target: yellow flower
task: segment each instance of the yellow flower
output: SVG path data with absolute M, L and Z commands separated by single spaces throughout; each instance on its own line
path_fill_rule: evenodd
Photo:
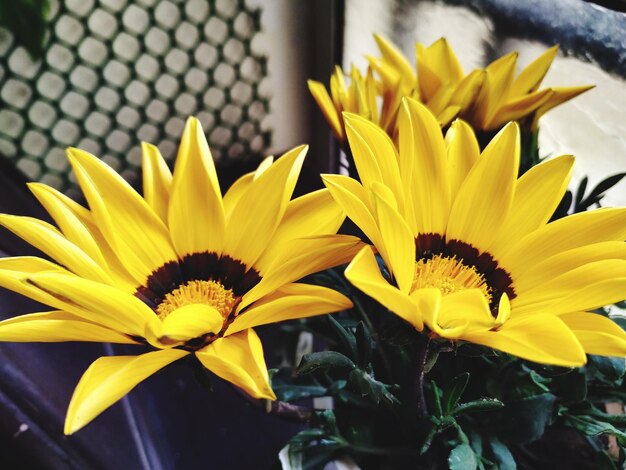
M 576 367 L 585 362 L 585 353 L 626 356 L 626 335 L 612 320 L 587 311 L 621 300 L 626 294 L 626 210 L 606 208 L 578 214 L 548 223 L 567 187 L 574 160 L 572 156 L 562 156 L 536 166 L 518 179 L 519 153 L 519 129 L 515 123 L 508 124 L 481 153 L 471 127 L 459 120 L 453 123 L 444 140 L 437 119 L 419 102 L 406 98 L 399 116 L 399 152 L 381 128 L 358 116 L 345 114 L 347 136 L 362 184 L 346 176 L 324 175 L 324 181 L 334 198 L 371 241 L 391 273 L 392 281 L 385 280 L 378 267 L 371 246 L 364 247 L 347 268 L 346 276 L 352 284 L 422 331 L 425 324 L 433 335 L 452 340 L 463 340 L 487 346 L 537 362 Z
M 370 66 L 365 78 L 353 66 L 350 86 L 346 88 L 341 68 L 337 67 L 330 84 L 331 95 L 321 83 L 309 80 L 309 88 L 334 133 L 340 142 L 345 142 L 346 137 L 342 115 L 343 111 L 354 113 L 366 118 L 383 128 L 393 140 L 397 141 L 397 118 L 403 96 L 420 100 L 435 115 L 440 126 L 445 129 L 455 117 L 461 117 L 478 130 L 488 131 L 500 129 L 508 121 L 522 121 L 532 130 L 537 128 L 539 118 L 549 110 L 593 87 L 590 86 L 539 88 L 542 81 L 557 53 L 558 46 L 552 47 L 530 64 L 516 77 L 517 53 L 510 53 L 496 60 L 483 69 L 477 69 L 465 75 L 456 55 L 444 37 L 427 47 L 416 43 L 416 71 L 396 47 L 378 34 L 375 38 L 382 57 L 368 56 Z M 380 83 L 372 75 L 372 69 L 380 76 Z
M 351 306 L 350 300 L 331 289 L 295 282 L 309 274 L 350 260 L 360 247 L 357 238 L 334 235 L 345 217 L 325 189 L 290 200 L 307 148 L 297 147 L 274 162 L 267 158 L 255 172 L 243 176 L 222 196 L 213 161 L 199 122 L 190 117 L 184 131 L 173 176 L 155 146 L 143 144 L 143 198 L 107 165 L 88 153 L 71 148 L 67 154 L 91 210 L 86 209 L 46 185 L 32 184 L 30 188 L 59 227 L 34 218 L 2 215 L 0 223 L 45 253 L 57 263 L 32 256 L 0 259 L 0 285 L 50 306 L 56 310 L 19 316 L 0 323 L 0 341 L 86 341 L 148 344 L 153 350 L 142 355 L 98 358 L 87 370 L 77 386 L 68 409 L 64 433 L 74 433 L 131 390 L 139 382 L 174 361 L 192 353 L 208 369 L 257 398 L 276 399 L 270 387 L 261 342 L 252 327 L 274 322 L 343 310 Z
M 532 62 L 516 78 L 517 52 L 510 53 L 492 62 L 485 69 L 477 69 L 465 76 L 456 55 L 445 39 L 441 38 L 428 47 L 416 43 L 417 75 L 413 72 L 409 63 L 397 48 L 380 36 L 374 35 L 383 57 L 370 59 L 370 63 L 380 74 L 386 90 L 398 89 L 398 82 L 405 83 L 400 89 L 403 96 L 417 96 L 436 116 L 441 126 L 445 127 L 457 114 L 477 129 L 485 131 L 498 129 L 508 122 L 526 120 L 531 129 L 537 128 L 539 118 L 549 110 L 592 88 L 591 86 L 539 88 L 558 51 L 558 46 L 553 46 Z

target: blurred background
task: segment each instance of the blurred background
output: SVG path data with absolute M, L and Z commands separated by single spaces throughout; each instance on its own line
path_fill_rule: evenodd
M 611 174 L 626 171 L 626 21 L 623 2 L 592 3 L 579 0 L 454 0 L 443 2 L 424 0 L 314 0 L 303 2 L 284 0 L 0 0 L 0 211 L 46 218 L 24 188 L 25 181 L 40 181 L 81 199 L 63 152 L 69 146 L 80 147 L 101 157 L 134 185 L 140 180 L 140 141 L 155 143 L 171 164 L 187 115 L 196 115 L 202 122 L 225 189 L 237 176 L 253 168 L 265 154 L 279 154 L 303 142 L 312 146 L 299 190 L 320 186 L 319 172 L 338 171 L 339 150 L 305 84 L 308 77 L 327 83 L 334 64 L 365 66 L 364 55 L 378 53 L 371 33 L 378 32 L 397 43 L 412 61 L 416 40 L 427 45 L 445 35 L 468 72 L 512 50 L 520 50 L 520 68 L 557 42 L 561 49 L 543 84 L 565 86 L 596 84 L 596 88 L 550 112 L 541 122 L 540 154 L 546 157 L 568 153 L 578 156 L 573 186 L 587 175 L 591 187 Z M 76 436 L 62 437 L 62 422 L 72 391 L 84 369 L 96 356 L 123 352 L 110 346 L 75 344 L 54 345 L 0 344 L 0 463 L 32 468 L 189 468 L 208 463 L 214 468 L 271 468 L 281 446 L 301 426 L 281 421 L 245 403 L 231 387 L 217 380 L 211 394 L 194 381 L 192 365 L 184 363 L 169 368 L 147 381 Z M 37 310 L 38 306 L 4 291 L 0 297 L 0 318 Z M 0 238 L 1 255 L 33 254 L 33 250 L 2 231 Z M 624 181 L 607 192 L 603 205 L 626 205 L 626 185 Z M 268 350 L 268 362 L 280 360 Z

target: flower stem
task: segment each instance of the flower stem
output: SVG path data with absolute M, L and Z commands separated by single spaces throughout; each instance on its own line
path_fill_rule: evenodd
M 419 416 L 423 416 L 427 415 L 427 407 L 424 390 L 424 385 L 425 367 L 427 360 L 429 351 L 430 337 L 427 335 L 420 335 L 418 343 L 418 352 L 416 360 L 414 372 L 413 395 L 416 405 L 417 413 Z

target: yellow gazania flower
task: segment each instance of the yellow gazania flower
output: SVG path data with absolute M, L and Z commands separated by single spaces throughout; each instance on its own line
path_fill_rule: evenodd
M 531 130 L 537 128 L 539 118 L 549 110 L 588 90 L 593 86 L 539 88 L 558 51 L 558 45 L 549 49 L 530 64 L 515 78 L 518 52 L 510 53 L 492 62 L 484 69 L 478 69 L 465 76 L 456 55 L 443 37 L 428 47 L 416 43 L 417 75 L 407 60 L 397 48 L 379 35 L 374 35 L 383 57 L 370 59 L 370 63 L 381 76 L 385 90 L 399 89 L 403 96 L 417 96 L 437 117 L 440 124 L 443 128 L 457 115 L 469 122 L 474 128 L 486 131 L 500 129 L 506 122 L 527 120 Z M 398 87 L 400 81 L 404 86 Z
M 368 68 L 366 75 L 362 75 L 356 67 L 352 66 L 350 76 L 350 84 L 346 86 L 344 72 L 340 66 L 336 66 L 335 71 L 330 79 L 330 95 L 322 83 L 312 80 L 308 80 L 308 86 L 311 93 L 324 115 L 332 131 L 340 142 L 345 141 L 345 130 L 343 125 L 342 112 L 352 112 L 368 119 L 386 129 L 392 127 L 388 110 L 389 106 L 384 106 L 379 113 L 377 98 L 380 93 L 381 84 L 375 81 L 372 70 Z M 399 95 L 393 94 L 393 98 L 399 99 Z M 399 102 L 394 106 L 394 110 L 399 106 Z
M 290 200 L 307 148 L 299 146 L 273 163 L 269 158 L 255 172 L 243 176 L 222 196 L 213 161 L 199 122 L 190 117 L 184 131 L 173 176 L 155 146 L 143 144 L 143 198 L 107 165 L 88 153 L 71 148 L 67 154 L 91 210 L 85 208 L 45 185 L 33 184 L 29 187 L 53 218 L 59 228 L 34 218 L 2 215 L 0 223 L 48 255 L 59 264 L 32 256 L 0 259 L 0 285 L 53 307 L 54 311 L 23 315 L 0 322 L 0 341 L 86 341 L 147 344 L 155 350 L 137 356 L 100 357 L 86 371 L 75 390 L 66 416 L 65 433 L 74 433 L 131 390 L 139 382 L 174 361 L 192 353 L 208 369 L 257 398 L 276 399 L 270 387 L 261 343 L 252 326 L 342 310 L 351 306 L 349 299 L 330 289 L 296 281 L 309 274 L 350 260 L 358 250 L 357 238 L 334 235 L 345 217 L 325 189 Z
M 626 296 L 626 210 L 606 208 L 578 214 L 547 223 L 565 191 L 572 170 L 573 156 L 562 156 L 536 166 L 518 179 L 520 135 L 516 123 L 508 124 L 481 153 L 471 128 L 460 120 L 453 123 L 444 140 L 437 119 L 419 102 L 406 98 L 399 117 L 399 152 L 381 129 L 361 117 L 345 114 L 346 133 L 362 184 L 346 176 L 324 175 L 324 180 L 332 195 L 378 250 L 393 278 L 388 282 L 379 271 L 371 246 L 364 247 L 347 268 L 346 276 L 352 284 L 422 331 L 425 324 L 433 335 L 452 340 L 463 340 L 487 346 L 537 362 L 565 366 L 577 366 L 585 363 L 585 353 L 626 356 L 626 334 L 612 320 L 587 311 L 618 301 Z

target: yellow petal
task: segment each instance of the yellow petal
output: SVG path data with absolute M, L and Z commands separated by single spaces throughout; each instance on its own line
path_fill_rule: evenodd
M 397 151 L 389 136 L 379 127 L 371 122 L 359 116 L 346 113 L 344 117 L 347 132 L 356 166 L 362 179 L 363 186 L 367 188 L 375 182 L 383 183 L 391 189 L 398 203 L 400 212 L 404 214 L 404 192 L 399 172 Z M 355 140 L 354 132 L 363 139 Z
M 415 160 L 410 187 L 413 192 L 412 196 L 416 223 L 418 233 L 444 233 L 450 208 L 450 197 L 446 159 L 446 151 L 443 137 L 438 123 L 435 118 L 426 107 L 412 99 L 404 99 L 402 110 L 407 115 L 400 130 L 401 135 L 408 132 L 411 137 L 408 145 L 413 145 L 413 149 L 409 153 L 414 155 Z
M 97 225 L 127 270 L 141 285 L 149 274 L 167 262 L 176 258 L 165 225 L 140 196 L 116 173 L 107 165 L 88 153 L 75 149 L 68 149 L 68 157 L 91 209 Z
M 519 96 L 537 90 L 551 65 L 558 52 L 559 46 L 555 45 L 546 51 L 522 70 L 518 77 L 514 81 L 511 87 L 510 94 L 512 96 Z
M 423 320 L 416 302 L 413 301 L 410 296 L 402 292 L 396 287 L 391 285 L 384 278 L 381 273 L 377 262 L 371 248 L 367 245 L 358 253 L 345 271 L 346 278 L 356 287 L 411 324 L 420 331 L 423 329 Z
M 531 289 L 518 293 L 518 296 L 512 301 L 515 308 L 521 307 L 547 301 L 553 299 L 567 296 L 574 292 L 586 289 L 590 285 L 601 282 L 610 280 L 615 278 L 626 277 L 626 260 L 609 259 L 588 263 L 566 272 L 562 273 L 547 281 Z M 626 291 L 623 296 L 626 298 Z
M 365 190 L 360 183 L 346 176 L 329 174 L 327 175 L 322 175 L 322 180 L 336 202 L 340 205 L 347 215 L 363 232 L 369 239 L 373 243 L 378 246 L 382 245 L 382 237 L 378 226 L 369 206 L 369 198 Z
M 238 333 L 225 337 L 216 340 L 201 350 L 197 351 L 195 355 L 205 367 L 220 377 L 230 382 L 243 390 L 254 398 L 277 399 L 269 383 L 269 378 L 262 347 L 261 341 L 251 328 Z
M 67 312 L 59 311 L 32 313 L 8 319 L 0 322 L 0 341 L 21 342 L 56 342 L 75 341 L 121 343 L 135 344 L 134 340 L 127 336 L 110 329 L 85 321 L 80 317 Z
M 336 137 L 340 142 L 344 139 L 342 127 L 340 120 L 342 119 L 338 114 L 332 101 L 325 87 L 322 83 L 308 79 L 307 83 L 310 91 Z
M 381 253 L 392 275 L 396 281 L 400 290 L 405 294 L 409 294 L 415 271 L 415 239 L 410 229 L 397 210 L 381 197 L 381 193 L 373 188 L 374 198 L 378 223 L 383 241 L 383 245 L 377 247 Z
M 87 225 L 87 219 L 93 223 L 91 215 L 86 209 L 52 188 L 46 185 L 39 183 L 29 183 L 28 187 L 39 201 L 50 214 L 66 238 L 78 247 L 97 264 L 103 268 L 107 266 L 106 262 L 96 240 Z
M 166 224 L 172 178 L 171 172 L 156 146 L 143 142 L 142 145 L 142 159 L 143 191 L 145 200 L 148 204 L 161 219 Z
M 514 123 L 510 123 L 496 135 L 468 174 L 460 188 L 451 210 L 446 234 L 447 240 L 459 240 L 468 243 L 482 251 L 487 250 L 497 235 L 499 229 L 508 215 L 512 201 L 518 172 L 520 147 L 518 126 Z
M 446 134 L 445 138 L 447 149 L 447 155 L 450 179 L 450 188 L 452 201 L 456 196 L 458 191 L 469 172 L 480 156 L 480 149 L 474 133 L 471 127 L 463 121 L 459 120 L 455 120 Z
M 82 377 L 75 390 L 69 406 L 66 418 L 64 432 L 67 435 L 74 433 L 86 425 L 103 411 L 132 390 L 137 384 L 167 365 L 190 353 L 184 351 L 171 349 L 151 352 L 137 356 L 124 356 L 102 357 L 93 362 Z
M 54 272 L 70 274 L 65 268 L 40 258 L 34 257 L 14 257 L 0 259 L 0 286 L 47 305 L 62 309 L 62 303 L 55 298 L 44 292 L 26 281 L 33 273 L 44 272 Z
M 497 128 L 510 121 L 519 120 L 531 114 L 541 106 L 547 102 L 553 93 L 552 89 L 545 89 L 521 97 L 513 100 L 508 101 L 500 107 L 495 115 L 490 119 L 489 128 Z
M 2 214 L 0 218 L 0 224 L 5 227 L 67 268 L 78 275 L 86 278 L 103 282 L 110 282 L 110 278 L 104 270 L 91 258 L 77 246 L 68 240 L 52 225 L 35 218 Z
M 285 244 L 292 240 L 308 236 L 313 236 L 336 233 L 345 219 L 345 214 L 341 207 L 335 201 L 327 189 L 322 189 L 302 196 L 290 201 L 286 211 L 270 242 L 256 264 L 259 270 L 264 271 L 281 253 Z
M 180 344 L 208 333 L 218 334 L 223 325 L 223 317 L 215 308 L 205 304 L 188 304 L 173 311 L 166 316 L 161 323 L 151 323 L 156 326 L 160 326 L 154 331 L 150 331 L 151 336 L 149 339 L 152 344 L 158 344 L 166 347 Z
M 239 314 L 227 329 L 225 335 L 227 336 L 249 328 L 276 322 L 336 312 L 352 308 L 352 303 L 348 298 L 334 290 L 320 286 L 296 283 L 285 285 L 272 294 L 267 296 Z
M 626 332 L 614 322 L 608 318 L 598 314 L 583 312 L 574 312 L 561 315 L 559 317 L 573 332 L 576 336 L 587 354 L 622 357 L 626 356 Z
M 574 334 L 563 321 L 554 315 L 534 315 L 529 317 L 516 318 L 512 317 L 498 331 L 474 331 L 466 333 L 462 339 L 489 347 L 532 361 L 545 364 L 569 367 L 577 367 L 585 364 L 586 360 L 585 352 Z
M 466 76 L 456 87 L 450 101 L 451 105 L 457 105 L 460 109 L 459 113 L 462 115 L 470 109 L 474 104 L 477 98 L 486 75 L 485 71 L 481 69 L 476 69 Z
M 445 38 L 440 38 L 428 47 L 428 56 L 429 62 L 433 68 L 439 72 L 438 75 L 441 77 L 445 77 L 452 83 L 458 83 L 464 76 L 462 68 L 454 52 Z
M 594 85 L 589 86 L 567 87 L 551 87 L 552 93 L 550 97 L 535 113 L 535 114 L 531 128 L 536 129 L 538 125 L 538 120 L 547 112 L 557 106 L 595 87 Z
M 158 321 L 156 314 L 145 304 L 137 298 L 116 288 L 92 281 L 69 275 L 53 273 L 32 274 L 28 280 L 30 284 L 59 300 L 66 310 L 87 320 L 115 330 L 135 336 L 143 337 L 147 326 Z
M 391 64 L 397 69 L 401 76 L 407 77 L 413 77 L 414 73 L 413 68 L 406 58 L 393 44 L 378 34 L 374 34 L 374 38 L 377 44 L 379 49 L 385 60 Z
M 442 336 L 450 338 L 451 336 L 445 334 L 446 328 L 451 330 L 460 326 L 465 326 L 464 331 L 471 331 L 475 330 L 482 331 L 488 330 L 493 327 L 495 322 L 490 310 L 489 303 L 482 291 L 478 289 L 466 289 L 443 296 L 438 318 L 438 325 L 444 330 L 444 334 L 436 332 Z
M 326 235 L 295 240 L 285 245 L 283 253 L 274 260 L 265 273 L 261 273 L 263 277 L 258 284 L 243 296 L 239 309 L 243 309 L 255 301 L 275 291 L 283 285 L 296 281 L 310 274 L 349 262 L 363 245 L 359 238 L 343 235 Z
M 288 152 L 278 160 L 257 179 L 251 183 L 246 193 L 246 197 L 239 201 L 233 210 L 226 229 L 226 236 L 224 244 L 224 252 L 236 259 L 243 261 L 248 267 L 252 266 L 267 246 L 284 214 L 290 199 L 303 163 L 308 147 L 300 146 Z
M 182 138 L 175 166 L 168 215 L 168 219 L 172 240 L 180 257 L 206 251 L 221 254 L 224 240 L 225 218 L 222 198 L 213 160 L 202 127 L 197 119 L 189 117 Z M 188 223 L 190 215 L 193 215 L 193 224 Z
M 518 242 L 508 247 L 500 256 L 504 266 L 518 278 L 538 263 L 561 252 L 591 244 L 607 241 L 623 241 L 626 237 L 626 209 L 620 208 L 604 208 L 568 216 L 541 227 L 527 235 Z
M 518 56 L 517 51 L 504 56 L 489 64 L 485 70 L 485 74 L 482 88 L 477 98 L 477 103 L 476 124 L 480 129 L 485 130 L 492 129 L 491 121 L 506 100 L 513 80 Z
M 255 178 L 255 172 L 250 172 L 238 178 L 229 188 L 223 198 L 223 201 L 226 223 L 231 216 L 234 208 L 237 204 L 244 196 Z
M 517 183 L 511 209 L 498 237 L 490 248 L 490 252 L 496 256 L 506 250 L 506 247 L 514 244 L 523 237 L 547 223 L 564 195 L 572 173 L 574 161 L 573 156 L 563 156 L 546 161 L 533 167 L 520 178 Z
M 626 243 L 619 241 L 609 241 L 584 246 L 559 253 L 533 266 L 521 277 L 515 280 L 515 289 L 519 292 L 523 292 L 543 284 L 566 272 L 568 272 L 585 264 L 603 260 L 616 259 L 626 260 Z

